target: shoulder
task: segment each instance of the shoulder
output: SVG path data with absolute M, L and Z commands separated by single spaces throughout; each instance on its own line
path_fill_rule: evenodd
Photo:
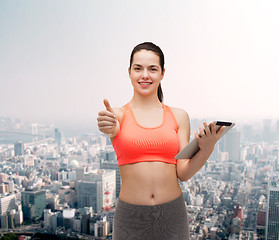
M 190 121 L 188 113 L 183 109 L 174 107 L 170 107 L 176 119 L 178 126 L 178 127 L 188 125 L 190 124 Z

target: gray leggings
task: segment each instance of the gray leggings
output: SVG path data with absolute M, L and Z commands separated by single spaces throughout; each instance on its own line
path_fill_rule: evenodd
M 113 240 L 189 240 L 189 229 L 187 212 L 183 195 L 174 200 L 163 204 L 147 206 L 129 204 L 118 199 L 115 211 L 113 223 Z

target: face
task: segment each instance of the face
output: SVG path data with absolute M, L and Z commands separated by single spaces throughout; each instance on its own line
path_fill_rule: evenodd
M 161 80 L 163 79 L 164 74 L 164 70 L 161 69 L 159 56 L 154 53 L 153 51 L 142 50 L 135 53 L 133 57 L 133 61 L 129 70 L 129 76 L 131 80 L 134 90 L 143 95 L 157 94 L 157 89 Z

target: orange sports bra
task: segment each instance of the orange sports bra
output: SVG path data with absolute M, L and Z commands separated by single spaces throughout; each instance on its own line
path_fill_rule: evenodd
M 160 126 L 151 128 L 141 126 L 136 120 L 133 111 L 128 103 L 123 106 L 123 117 L 120 126 L 120 130 L 118 134 L 114 139 L 112 143 L 116 154 L 119 166 L 132 163 L 156 161 L 174 164 L 178 163 L 174 157 L 179 151 L 179 141 L 177 133 L 178 127 L 175 117 L 170 107 L 162 104 L 163 110 L 163 121 Z

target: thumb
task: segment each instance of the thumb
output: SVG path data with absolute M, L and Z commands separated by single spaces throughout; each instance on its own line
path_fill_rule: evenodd
M 112 113 L 114 113 L 112 108 L 108 100 L 106 99 L 104 99 L 104 104 L 106 108 L 106 110 Z
M 227 126 L 222 126 L 217 132 L 218 135 L 221 136 L 226 127 Z

